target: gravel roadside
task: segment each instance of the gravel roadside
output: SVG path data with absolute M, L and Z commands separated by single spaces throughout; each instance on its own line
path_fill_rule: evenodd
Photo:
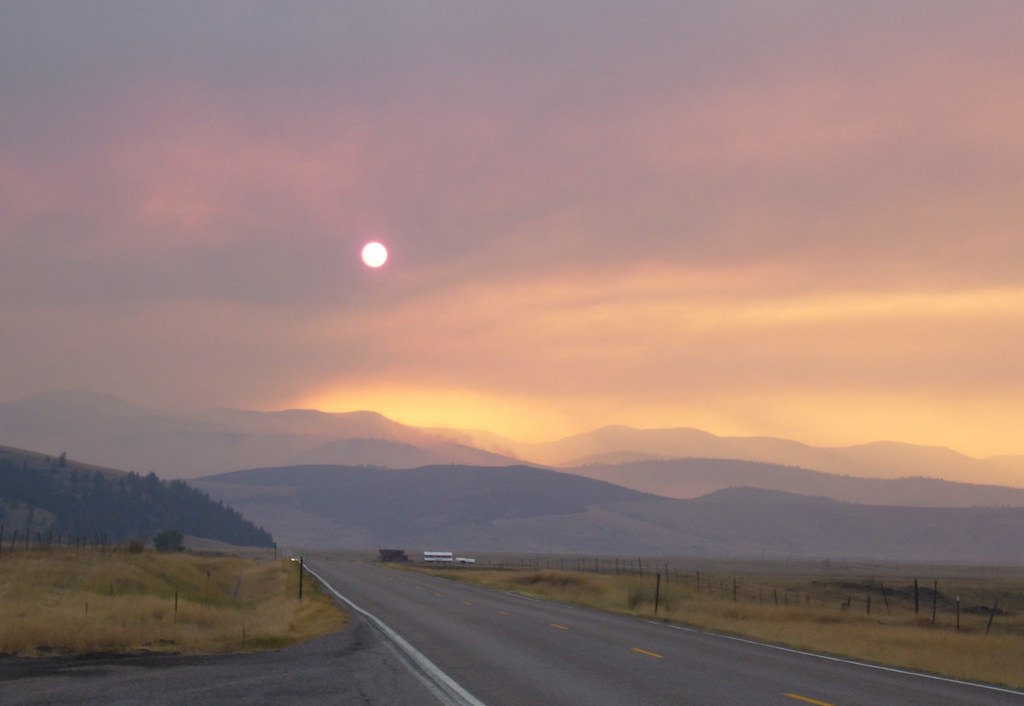
M 438 702 L 374 629 L 355 615 L 343 630 L 288 649 L 240 655 L 193 656 L 160 654 L 144 655 L 92 655 L 30 659 L 11 657 L 0 658 L 0 702 L 6 706 L 53 706 L 163 704 L 169 705 L 207 703 L 222 706 L 303 705 L 307 704 L 422 705 Z

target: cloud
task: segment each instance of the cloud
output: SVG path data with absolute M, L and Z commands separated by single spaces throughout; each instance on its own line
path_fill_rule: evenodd
M 1024 139 L 1016 119 L 1024 110 L 1017 28 L 1024 12 L 1020 3 L 992 3 L 984 14 L 957 3 L 872 3 L 850 7 L 807 2 L 781 9 L 744 1 L 579 8 L 556 2 L 505 6 L 306 3 L 293 7 L 241 2 L 191 6 L 7 4 L 0 25 L 0 324 L 4 325 L 2 398 L 60 386 L 92 386 L 145 401 L 273 407 L 303 399 L 380 399 L 383 406 L 447 395 L 454 422 L 478 407 L 511 425 L 522 408 L 549 429 L 622 422 L 825 435 L 813 409 L 840 409 L 852 437 L 900 426 L 899 399 L 921 420 L 954 426 L 960 399 L 974 418 L 1020 420 L 1005 396 L 1024 385 L 1013 351 L 1020 334 Z M 393 258 L 372 275 L 358 263 L 358 250 L 370 236 L 387 242 Z M 1007 448 L 992 433 L 978 447 Z M 75 330 L 74 346 L 48 343 Z
M 847 398 L 862 416 L 872 399 L 916 399 L 917 411 L 933 417 L 930 406 L 979 406 L 980 400 L 992 399 L 991 418 L 1013 416 L 1012 390 L 1023 391 L 1015 373 L 1024 309 L 1024 290 L 772 292 L 772 287 L 786 272 L 711 272 L 662 268 L 610 275 L 447 289 L 388 309 L 366 310 L 333 326 L 372 351 L 359 366 L 348 367 L 320 381 L 305 399 L 334 399 L 336 409 L 352 397 L 367 399 L 375 369 L 386 371 L 380 394 L 395 399 L 395 389 L 432 391 L 436 418 L 458 414 L 447 409 L 437 390 L 472 391 L 493 401 L 524 398 L 535 400 L 532 408 L 592 422 L 617 410 L 618 420 L 656 427 L 677 419 L 712 419 L 738 433 L 758 433 L 750 422 L 722 422 L 727 410 L 745 407 L 781 410 L 773 426 L 820 426 L 810 409 Z M 881 407 L 867 417 L 875 423 L 853 425 L 881 433 L 895 418 Z

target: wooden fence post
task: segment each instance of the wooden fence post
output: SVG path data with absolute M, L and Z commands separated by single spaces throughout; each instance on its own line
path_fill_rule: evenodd
M 989 618 L 987 623 L 985 635 L 987 637 L 991 628 L 994 616 L 996 614 L 998 603 L 998 597 L 994 603 L 992 608 L 990 612 Z

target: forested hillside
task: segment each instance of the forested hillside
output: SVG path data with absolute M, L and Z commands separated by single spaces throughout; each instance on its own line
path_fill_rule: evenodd
M 0 447 L 0 522 L 8 526 L 8 538 L 15 529 L 35 535 L 71 536 L 85 538 L 103 537 L 112 542 L 136 539 L 149 539 L 160 530 L 173 529 L 187 535 L 208 538 L 242 546 L 272 546 L 273 540 L 269 533 L 246 520 L 240 513 L 181 481 L 163 481 L 151 473 L 145 476 L 96 468 L 68 461 L 63 455 L 54 459 L 38 454 Z

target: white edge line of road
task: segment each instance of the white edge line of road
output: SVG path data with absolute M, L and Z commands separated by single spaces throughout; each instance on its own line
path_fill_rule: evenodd
M 306 565 L 304 570 L 314 577 L 337 598 L 367 619 L 393 644 L 399 649 L 403 656 L 412 661 L 417 670 L 411 670 L 447 706 L 486 706 L 483 702 L 477 699 L 392 629 L 377 617 L 356 605 L 353 601 L 341 594 L 322 577 Z
M 982 683 L 960 680 L 952 678 L 879 665 L 805 651 L 734 636 L 727 635 L 676 625 L 667 626 L 675 629 L 758 646 L 844 664 L 928 679 L 970 687 L 978 688 L 1020 696 L 1024 696 L 1024 692 Z M 666 625 L 657 621 L 648 621 L 654 624 Z

